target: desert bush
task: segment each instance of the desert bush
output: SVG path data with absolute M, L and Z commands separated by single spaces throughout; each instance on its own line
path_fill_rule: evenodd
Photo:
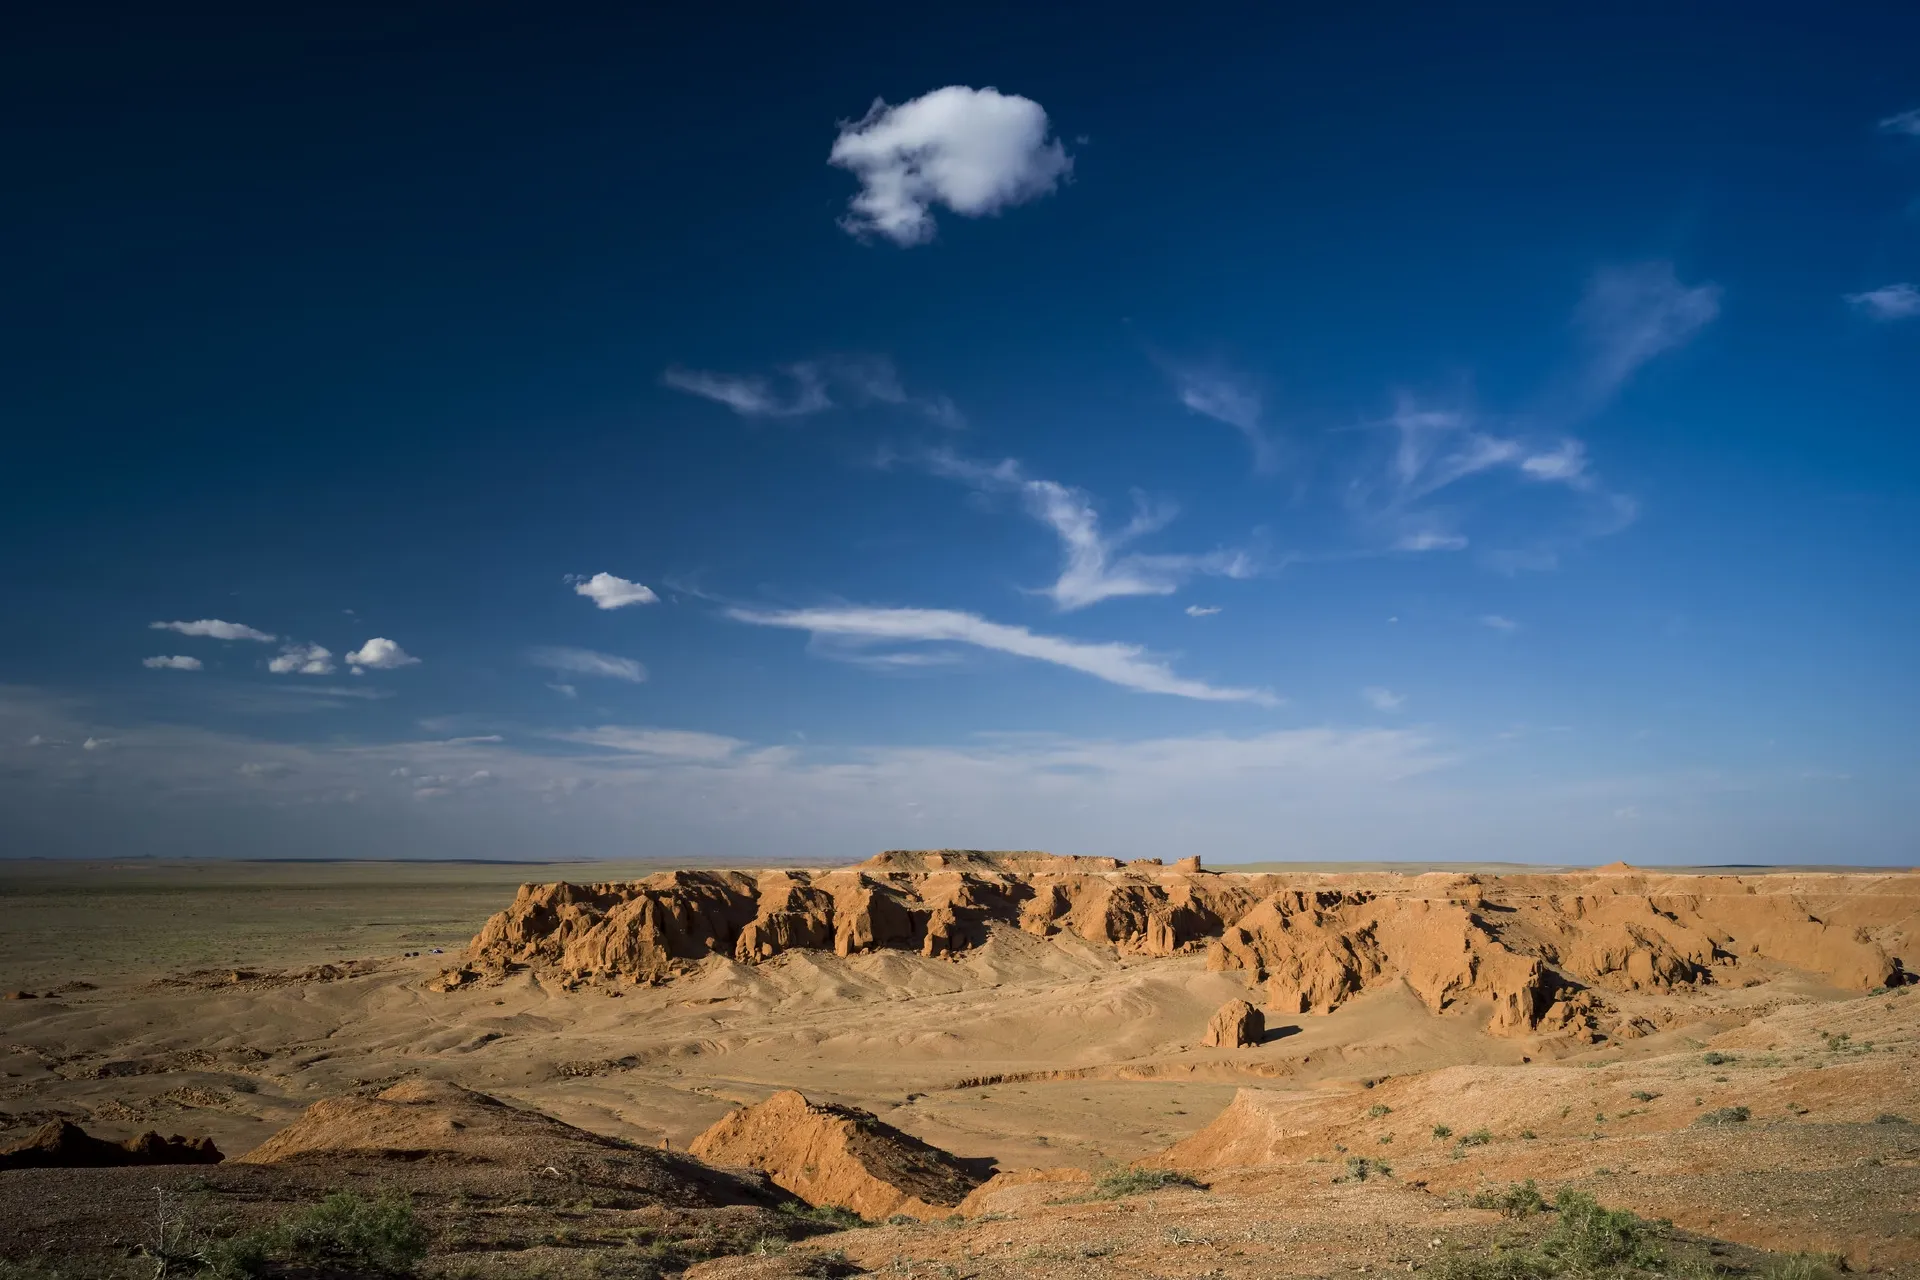
M 1367 1118 L 1372 1119 L 1382 1118 L 1392 1113 L 1392 1108 L 1385 1104 L 1376 1103 L 1370 1106 L 1366 1113 Z
M 1392 1172 L 1391 1166 L 1383 1161 L 1353 1155 L 1346 1160 L 1347 1177 L 1352 1181 L 1366 1182 L 1370 1176 L 1377 1174 L 1384 1177 L 1391 1176 Z
M 1650 1102 L 1662 1095 L 1657 1092 L 1653 1092 L 1642 1090 L 1636 1090 L 1629 1095 L 1633 1100 L 1641 1102 Z
M 1895 1113 L 1882 1113 L 1875 1118 L 1875 1124 L 1892 1125 L 1908 1125 L 1912 1123 L 1906 1116 Z
M 1838 1280 L 1845 1269 L 1844 1260 L 1833 1254 L 1796 1253 L 1771 1260 L 1761 1273 L 1766 1280 Z
M 1706 1065 L 1717 1066 L 1737 1062 L 1736 1057 L 1715 1051 L 1704 1054 L 1702 1060 Z
M 1204 1189 L 1204 1184 L 1184 1174 L 1164 1169 L 1115 1168 L 1099 1175 L 1089 1199 L 1112 1199 L 1159 1190 L 1178 1187 Z
M 1608 1210 L 1587 1194 L 1570 1190 L 1559 1193 L 1554 1204 L 1559 1218 L 1539 1248 L 1566 1272 L 1575 1275 L 1599 1275 L 1611 1270 L 1659 1267 L 1664 1255 L 1655 1237 L 1654 1225 L 1625 1210 Z
M 1450 1127 L 1444 1124 L 1435 1124 L 1431 1129 L 1432 1136 L 1436 1139 L 1444 1139 L 1452 1136 L 1453 1131 Z
M 1470 1201 L 1471 1207 L 1498 1211 L 1505 1218 L 1523 1218 L 1546 1210 L 1547 1204 L 1531 1178 L 1523 1182 L 1512 1184 L 1503 1189 L 1483 1189 L 1475 1193 Z
M 1460 1137 L 1457 1144 L 1462 1147 L 1471 1147 L 1491 1144 L 1493 1137 L 1489 1129 L 1481 1128 Z
M 872 1225 L 858 1214 L 842 1207 L 833 1205 L 811 1205 L 795 1200 L 783 1203 L 780 1207 L 780 1212 L 788 1217 L 834 1230 L 849 1230 L 867 1227 Z
M 1745 1106 L 1735 1106 L 1716 1109 L 1694 1118 L 1693 1125 L 1707 1127 L 1720 1127 L 1744 1123 L 1750 1119 L 1750 1110 Z
M 195 1255 L 219 1280 L 244 1280 L 267 1273 L 277 1263 L 375 1276 L 409 1276 L 427 1254 L 427 1232 L 415 1218 L 410 1200 L 399 1193 L 370 1198 L 346 1190 L 333 1193 L 318 1204 L 296 1210 L 268 1226 L 207 1244 Z

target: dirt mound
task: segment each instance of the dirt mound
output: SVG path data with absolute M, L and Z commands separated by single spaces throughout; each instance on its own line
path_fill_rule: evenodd
M 811 1104 L 799 1092 L 788 1090 L 722 1118 L 691 1143 L 692 1154 L 718 1164 L 748 1166 L 766 1172 L 776 1184 L 812 1204 L 839 1206 L 878 1222 L 899 1213 L 923 1219 L 953 1214 L 980 1181 L 947 1153 L 922 1142 L 857 1109 Z
M 1203 1043 L 1207 1047 L 1238 1048 L 1261 1044 L 1265 1035 L 1265 1019 L 1260 1010 L 1244 1000 L 1229 1001 L 1216 1012 L 1209 1024 Z
M 182 1164 L 216 1164 L 224 1158 L 209 1138 L 163 1137 L 152 1130 L 118 1143 L 94 1137 L 68 1121 L 51 1121 L 22 1142 L 0 1149 L 0 1169 L 51 1168 L 96 1168 L 141 1165 Z
M 542 1113 L 446 1082 L 408 1079 L 374 1094 L 338 1097 L 314 1103 L 299 1120 L 235 1160 L 240 1164 L 273 1164 L 335 1160 L 507 1166 L 651 1193 L 662 1202 L 684 1206 L 764 1203 L 769 1199 L 763 1188 L 679 1154 L 631 1144 L 571 1126 Z

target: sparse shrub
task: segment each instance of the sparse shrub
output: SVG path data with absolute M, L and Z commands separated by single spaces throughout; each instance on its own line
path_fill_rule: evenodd
M 1693 1122 L 1696 1126 L 1713 1127 L 1721 1127 L 1744 1123 L 1750 1119 L 1750 1110 L 1745 1106 L 1736 1106 L 1717 1109 L 1698 1116 Z
M 1832 1254 L 1795 1253 L 1772 1260 L 1762 1272 L 1766 1280 L 1838 1280 L 1845 1267 L 1844 1259 Z
M 378 1276 L 409 1276 L 427 1253 L 427 1233 L 415 1218 L 410 1200 L 400 1193 L 372 1199 L 343 1190 L 330 1195 L 319 1204 L 294 1211 L 272 1225 L 207 1245 L 197 1257 L 220 1280 L 232 1280 L 264 1274 L 270 1265 L 280 1263 Z
M 1394 1134 L 1390 1132 L 1379 1136 L 1378 1141 L 1379 1145 L 1387 1145 L 1391 1144 L 1394 1138 Z
M 1346 1160 L 1347 1177 L 1353 1181 L 1364 1182 L 1371 1176 L 1377 1174 L 1384 1177 L 1391 1176 L 1392 1168 L 1386 1162 L 1353 1155 Z
M 1641 1102 L 1649 1102 L 1661 1096 L 1658 1092 L 1654 1092 L 1642 1090 L 1636 1090 L 1629 1095 L 1633 1100 Z
M 1481 1128 L 1458 1138 L 1458 1145 L 1462 1147 L 1472 1147 L 1490 1144 L 1493 1140 L 1493 1136 L 1487 1128 Z
M 1205 1189 L 1204 1184 L 1184 1174 L 1172 1170 L 1153 1168 L 1144 1169 L 1116 1168 L 1103 1173 L 1097 1180 L 1089 1199 L 1112 1199 L 1170 1188 L 1188 1188 Z
M 1536 1132 L 1529 1128 L 1520 1131 L 1519 1137 L 1525 1140 L 1533 1140 L 1537 1138 Z
M 1618 1269 L 1658 1267 L 1663 1260 L 1663 1253 L 1653 1236 L 1653 1225 L 1628 1211 L 1604 1209 L 1592 1196 L 1568 1189 L 1556 1197 L 1557 1222 L 1539 1248 L 1563 1269 L 1561 1274 L 1595 1275 Z
M 1372 1119 L 1382 1118 L 1390 1114 L 1393 1109 L 1385 1104 L 1377 1103 L 1370 1106 L 1366 1113 L 1367 1118 Z
M 1875 1124 L 1892 1125 L 1908 1125 L 1912 1123 L 1907 1117 L 1896 1113 L 1883 1113 L 1875 1117 Z
M 779 1211 L 790 1217 L 836 1230 L 849 1230 L 863 1228 L 873 1225 L 854 1212 L 836 1205 L 810 1205 L 796 1200 L 783 1203 Z
M 1471 1208 L 1495 1210 L 1507 1218 L 1524 1218 L 1546 1210 L 1547 1204 L 1532 1178 L 1520 1183 L 1515 1183 L 1503 1189 L 1484 1189 L 1475 1193 L 1470 1202 Z
M 1450 1127 L 1444 1124 L 1435 1124 L 1431 1131 L 1434 1138 L 1443 1140 L 1452 1136 L 1453 1132 Z
M 1711 1066 L 1716 1066 L 1733 1063 L 1737 1061 L 1735 1057 L 1716 1051 L 1705 1053 L 1702 1060 L 1705 1064 Z

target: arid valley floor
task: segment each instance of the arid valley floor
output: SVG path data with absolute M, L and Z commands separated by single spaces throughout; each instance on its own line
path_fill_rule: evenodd
M 115 1142 L 146 1131 L 213 1139 L 223 1163 L 0 1170 L 0 1276 L 196 1275 L 191 1241 L 233 1235 L 341 1188 L 408 1197 L 430 1235 L 427 1276 L 1313 1276 L 1425 1270 L 1445 1275 L 1599 1274 L 1546 1246 L 1571 1211 L 1517 1213 L 1512 1189 L 1531 1180 L 1549 1204 L 1571 1191 L 1648 1219 L 1647 1274 L 1920 1275 L 1920 1008 L 1904 964 L 1920 964 L 1920 875 L 1888 871 L 1683 874 L 1664 871 L 1191 866 L 950 853 L 894 854 L 836 870 L 677 870 L 632 864 L 0 863 L 0 1149 L 66 1121 Z M 1249 1044 L 1213 1043 L 1217 1012 L 1244 999 L 1264 1015 Z

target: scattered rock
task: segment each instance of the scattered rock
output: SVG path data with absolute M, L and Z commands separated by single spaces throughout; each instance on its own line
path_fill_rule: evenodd
M 1245 1000 L 1233 1000 L 1222 1006 L 1211 1019 L 1203 1044 L 1209 1047 L 1235 1048 L 1253 1046 L 1263 1042 L 1265 1034 L 1265 1018 L 1261 1011 Z

